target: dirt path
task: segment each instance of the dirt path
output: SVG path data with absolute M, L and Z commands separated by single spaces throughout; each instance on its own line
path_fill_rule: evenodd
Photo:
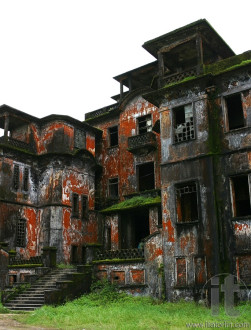
M 39 330 L 49 330 L 49 328 L 37 327 L 32 326 L 24 325 L 13 319 L 18 315 L 16 314 L 0 314 L 0 330 L 24 330 L 28 329 Z M 50 330 L 52 329 L 51 327 Z

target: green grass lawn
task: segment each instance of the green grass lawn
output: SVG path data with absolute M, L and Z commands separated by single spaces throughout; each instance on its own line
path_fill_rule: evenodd
M 211 315 L 211 310 L 203 306 L 190 302 L 181 301 L 177 303 L 169 303 L 156 301 L 150 298 L 134 297 L 128 296 L 109 288 L 105 288 L 84 296 L 76 300 L 69 302 L 62 306 L 54 307 L 45 306 L 37 311 L 17 317 L 26 324 L 38 326 L 53 327 L 59 329 L 173 329 L 190 328 L 186 326 L 189 323 L 203 324 L 204 329 L 206 324 L 212 328 L 212 324 L 226 322 L 230 325 L 236 324 L 237 328 L 244 327 L 243 322 L 249 323 L 251 328 L 251 305 L 246 304 L 238 307 L 240 311 L 240 316 L 236 318 L 227 316 L 222 307 L 220 315 L 216 317 Z

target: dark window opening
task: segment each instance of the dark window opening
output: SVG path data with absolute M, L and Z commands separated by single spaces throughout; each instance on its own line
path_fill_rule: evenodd
M 29 169 L 27 168 L 24 169 L 23 184 L 23 189 L 24 191 L 28 191 L 28 187 L 29 173 Z
M 85 264 L 87 263 L 87 249 L 84 245 L 82 248 L 82 263 Z
M 87 217 L 88 209 L 88 197 L 86 196 L 82 196 L 81 200 L 82 212 L 82 219 L 86 218 Z
M 118 198 L 118 178 L 111 178 L 113 179 L 109 179 L 109 197 L 114 198 Z
M 14 190 L 18 190 L 19 186 L 19 165 L 14 165 L 13 181 L 13 188 Z
M 188 104 L 174 109 L 174 141 L 177 142 L 187 141 L 195 138 L 194 120 L 193 117 L 193 106 L 192 104 Z
M 161 208 L 158 208 L 158 227 L 162 227 L 162 212 Z
M 248 175 L 242 175 L 244 176 L 233 177 L 232 180 L 232 195 L 233 211 L 233 215 L 237 217 L 242 216 L 246 216 L 251 215 L 250 197 L 249 190 Z
M 244 118 L 242 105 L 241 94 L 234 94 L 236 95 L 229 96 L 226 98 L 226 102 L 228 118 L 228 122 L 229 130 L 231 130 L 243 127 L 245 126 L 244 122 Z
M 140 243 L 142 244 L 143 239 L 150 235 L 149 222 L 149 209 L 142 209 L 132 212 L 123 214 L 121 220 L 120 235 L 121 245 L 121 249 L 139 248 Z
M 155 189 L 155 185 L 154 168 L 154 164 L 155 163 L 151 162 L 149 163 L 148 163 L 140 165 L 137 166 L 138 178 L 138 183 L 139 191 L 142 191 Z
M 114 126 L 114 127 L 109 128 L 110 143 L 110 147 L 113 147 L 118 145 L 118 126 Z
M 71 263 L 75 264 L 78 263 L 78 246 L 72 245 L 71 248 Z
M 138 120 L 138 133 L 141 134 L 142 134 L 152 131 L 152 122 L 151 115 L 147 115 L 145 116 L 139 117 Z
M 16 246 L 19 247 L 25 247 L 26 245 L 26 220 L 22 219 L 18 219 L 17 223 L 16 240 Z
M 176 261 L 176 285 L 179 286 L 186 286 L 186 281 L 187 283 L 186 277 L 187 279 L 186 272 L 186 259 L 184 258 L 177 258 Z
M 191 183 L 188 183 L 184 185 L 180 186 L 179 185 L 176 189 L 177 213 L 177 221 L 182 223 L 183 222 L 188 222 L 197 221 L 198 219 L 198 212 L 197 191 L 197 187 L 195 182 Z
M 73 193 L 72 208 L 72 215 L 76 217 L 79 215 L 79 195 L 75 193 Z
M 111 227 L 106 227 L 105 230 L 105 249 L 107 250 L 111 250 Z

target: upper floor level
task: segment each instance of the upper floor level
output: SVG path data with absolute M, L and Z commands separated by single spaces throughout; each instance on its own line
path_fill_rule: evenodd
M 22 150 L 31 153 L 39 155 L 50 153 L 73 153 L 79 150 L 88 150 L 95 157 L 95 141 L 100 136 L 101 132 L 97 129 L 68 116 L 56 115 L 50 115 L 40 119 L 3 104 L 0 108 L 0 127 L 1 131 L 0 144 Z

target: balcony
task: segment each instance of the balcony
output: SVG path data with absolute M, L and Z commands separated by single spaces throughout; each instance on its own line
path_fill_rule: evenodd
M 161 86 L 166 86 L 172 84 L 177 83 L 185 79 L 186 78 L 191 77 L 195 77 L 197 74 L 196 68 L 192 68 L 192 69 L 185 71 L 183 71 L 178 73 L 163 75 L 165 76 L 161 77 Z
M 29 144 L 19 140 L 13 139 L 9 137 L 5 137 L 4 136 L 0 137 L 0 144 L 7 146 L 10 146 L 18 149 L 22 149 L 31 153 L 34 153 L 34 151 L 33 147 Z
M 118 259 L 125 260 L 144 259 L 144 249 L 124 249 L 120 250 L 107 250 L 103 251 L 99 250 L 96 252 L 96 256 L 95 260 L 97 261 L 102 260 L 114 260 L 112 259 L 120 260 Z
M 156 149 L 157 145 L 156 140 L 156 136 L 152 131 L 150 132 L 149 132 L 134 136 L 128 138 L 128 151 L 132 153 L 140 155 L 147 154 L 151 151 Z

